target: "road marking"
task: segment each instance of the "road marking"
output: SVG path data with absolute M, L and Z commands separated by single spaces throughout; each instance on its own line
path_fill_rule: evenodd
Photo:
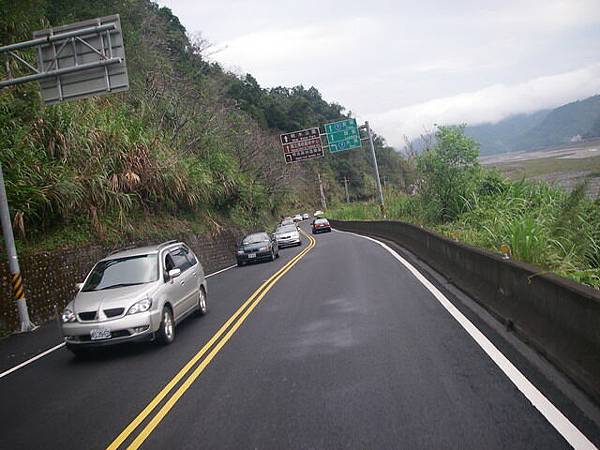
M 5 371 L 0 374 L 0 379 L 12 373 L 45 356 L 51 353 L 60 348 L 65 346 L 65 343 L 63 342 L 23 362 L 12 368 Z
M 9 369 L 4 372 L 0 373 L 0 379 L 6 376 L 39 359 L 51 353 L 56 350 L 65 346 L 64 342 L 59 344 L 33 357 L 28 360 L 13 367 Z M 238 265 L 233 265 L 207 275 L 205 275 L 205 278 L 209 278 L 231 269 Z
M 123 443 L 155 409 L 161 402 L 201 359 L 208 350 L 216 343 L 215 347 L 169 399 L 134 440 L 128 448 L 137 449 L 145 440 L 172 408 L 178 400 L 199 376 L 214 357 L 246 319 L 250 313 L 260 302 L 278 280 L 286 273 L 305 255 L 316 245 L 316 240 L 304 233 L 309 240 L 309 245 L 270 277 L 257 289 L 251 295 L 200 350 L 197 354 L 192 357 L 188 362 L 150 402 L 142 411 L 115 439 L 106 449 L 113 450 L 119 448 Z M 230 330 L 218 341 L 228 328 Z
M 595 445 L 574 425 L 517 369 L 471 321 L 467 318 L 424 276 L 410 263 L 386 244 L 370 237 L 353 233 L 343 232 L 369 240 L 381 246 L 386 250 L 418 279 L 420 283 L 424 285 L 450 314 L 467 332 L 509 379 L 571 446 L 577 450 L 585 450 L 596 449 Z
M 209 278 L 231 269 L 237 266 L 237 264 L 235 264 L 220 270 L 204 276 L 206 277 L 204 278 Z

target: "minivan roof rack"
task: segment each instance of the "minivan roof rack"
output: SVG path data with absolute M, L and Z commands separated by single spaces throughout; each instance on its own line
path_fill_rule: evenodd
M 179 242 L 178 240 L 168 240 L 158 245 L 159 248 Z
M 111 255 L 124 251 L 133 249 L 137 247 L 135 244 L 130 244 L 125 246 L 117 248 L 110 252 L 110 256 Z

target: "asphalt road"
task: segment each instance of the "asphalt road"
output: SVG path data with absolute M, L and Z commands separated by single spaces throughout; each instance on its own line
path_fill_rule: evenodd
M 189 319 L 179 326 L 175 343 L 167 347 L 145 344 L 104 349 L 85 359 L 75 359 L 64 347 L 0 379 L 0 447 L 8 449 L 54 448 L 69 449 L 103 449 L 123 435 L 123 448 L 132 443 L 150 449 L 243 448 L 277 449 L 288 448 L 401 448 L 546 449 L 569 448 L 568 444 L 423 285 L 385 250 L 367 239 L 335 232 L 316 236 L 316 245 L 289 267 L 290 260 L 312 245 L 306 240 L 301 248 L 282 250 L 278 261 L 228 270 L 208 280 L 210 313 L 206 317 Z M 598 446 L 598 424 L 586 419 L 569 399 L 554 398 L 555 403 L 566 406 L 563 412 Z M 207 349 L 141 419 L 139 425 L 126 428 L 205 345 Z M 10 349 L 11 342 L 0 345 L 0 363 L 6 366 L 12 352 L 14 363 L 27 352 Z M 46 327 L 36 340 L 48 340 L 46 348 L 58 344 L 52 327 Z M 236 311 L 240 313 L 214 342 L 209 341 Z M 533 383 L 547 384 L 542 374 L 525 366 L 524 372 L 533 374 Z M 252 294 L 279 269 L 290 269 L 271 281 L 251 299 Z M 251 297 L 245 309 L 238 309 Z

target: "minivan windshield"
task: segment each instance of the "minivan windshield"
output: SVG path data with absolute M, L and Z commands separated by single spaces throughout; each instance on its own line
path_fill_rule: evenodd
M 270 240 L 268 235 L 265 233 L 256 233 L 258 234 L 253 234 L 248 236 L 243 240 L 242 244 L 245 245 L 254 244 L 263 242 L 267 242 Z
M 82 289 L 82 292 L 88 292 L 141 284 L 152 282 L 158 280 L 158 259 L 156 254 L 149 254 L 101 261 L 96 264 Z

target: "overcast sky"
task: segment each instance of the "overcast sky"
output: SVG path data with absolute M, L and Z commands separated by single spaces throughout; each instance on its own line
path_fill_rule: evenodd
M 466 122 L 472 124 L 499 120 L 512 114 L 530 112 L 559 105 L 600 93 L 600 0 L 421 0 L 417 1 L 353 0 L 336 1 L 328 0 L 213 0 L 160 0 L 159 4 L 170 7 L 191 34 L 200 33 L 219 50 L 210 57 L 236 73 L 251 73 L 263 87 L 304 85 L 317 87 L 326 100 L 340 103 L 362 120 L 369 120 L 373 128 L 387 139 L 388 143 L 399 148 L 403 145 L 403 136 L 415 137 L 437 124 Z

